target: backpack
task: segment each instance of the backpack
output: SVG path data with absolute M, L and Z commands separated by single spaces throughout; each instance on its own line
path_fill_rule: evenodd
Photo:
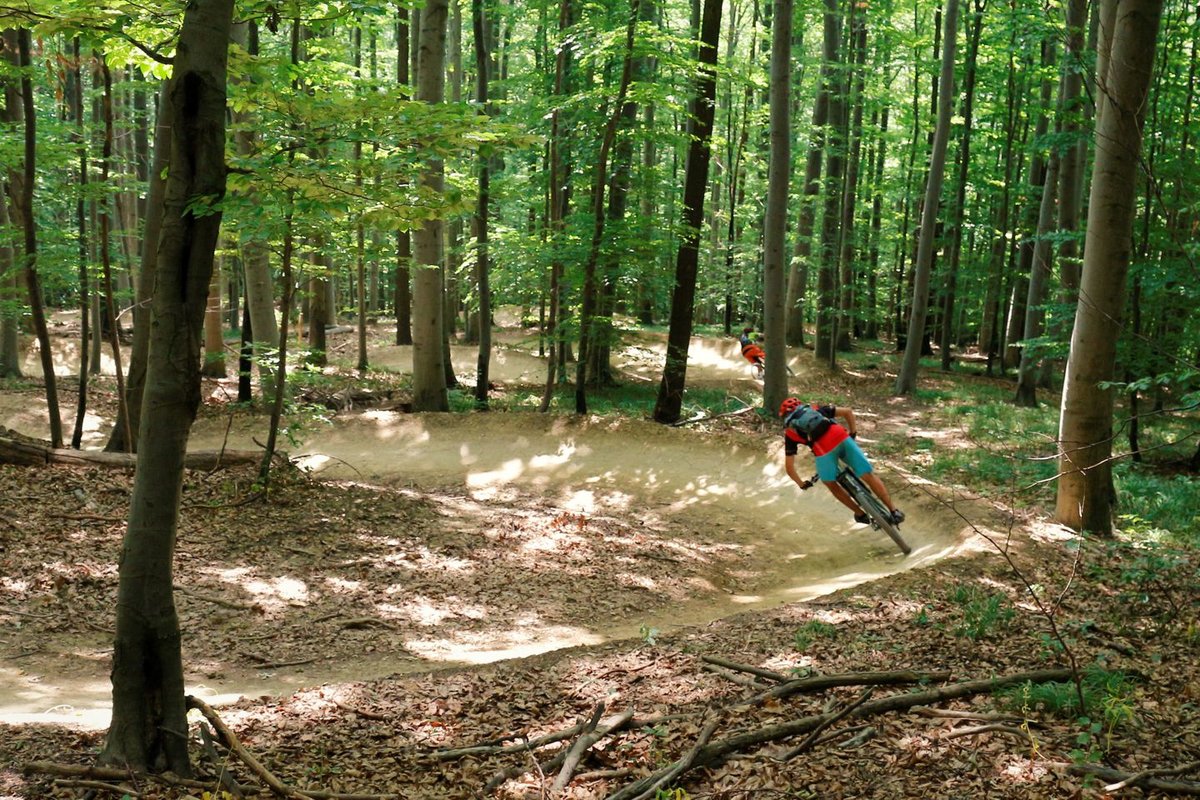
M 784 419 L 785 426 L 792 429 L 808 442 L 815 442 L 828 431 L 833 423 L 819 411 L 808 404 L 801 404 Z

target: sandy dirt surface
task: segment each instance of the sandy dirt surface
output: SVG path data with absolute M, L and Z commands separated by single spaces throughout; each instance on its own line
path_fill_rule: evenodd
M 297 443 L 282 445 L 303 469 L 320 480 L 288 497 L 290 507 L 231 509 L 208 516 L 185 508 L 180 537 L 179 584 L 192 592 L 179 600 L 189 633 L 188 677 L 194 690 L 215 699 L 276 693 L 330 681 L 367 679 L 444 665 L 481 663 L 708 622 L 745 610 L 802 600 L 941 559 L 961 548 L 957 521 L 910 506 L 904 533 L 915 552 L 905 559 L 883 535 L 858 524 L 822 489 L 802 493 L 783 475 L 780 437 L 769 431 L 664 427 L 647 421 L 519 413 L 417 414 L 368 410 L 305 426 Z M 0 595 L 16 634 L 0 654 L 0 673 L 11 690 L 0 692 L 0 717 L 106 724 L 111 603 L 130 478 L 43 472 L 59 492 L 51 501 L 32 493 L 26 503 L 56 503 L 58 545 L 48 549 L 43 575 L 12 577 Z M 266 437 L 263 420 L 224 410 L 223 388 L 214 388 L 192 435 L 193 449 L 253 449 Z M 756 389 L 733 341 L 697 340 L 688 376 L 751 398 Z M 506 332 L 493 362 L 493 380 L 534 387 L 545 371 L 533 337 Z M 0 394 L 0 425 L 44 437 L 45 405 L 36 391 Z M 639 336 L 619 349 L 614 360 L 627 378 L 650 380 L 661 364 L 662 337 Z M 85 446 L 101 447 L 110 424 L 104 403 L 87 418 Z M 372 351 L 372 364 L 402 371 L 411 353 L 380 343 Z M 216 477 L 189 482 L 209 503 L 228 502 Z M 454 348 L 460 375 L 473 370 L 474 348 Z M 66 623 L 49 625 L 41 617 L 67 610 Z M 65 403 L 64 420 L 73 419 L 73 405 Z

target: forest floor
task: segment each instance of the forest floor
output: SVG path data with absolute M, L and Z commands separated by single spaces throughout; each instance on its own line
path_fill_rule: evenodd
M 1191 553 L 1085 542 L 1047 523 L 1037 512 L 925 480 L 923 450 L 893 450 L 875 462 L 910 519 L 903 529 L 916 551 L 904 559 L 882 535 L 855 525 L 823 490 L 801 494 L 782 474 L 778 430 L 751 413 L 670 429 L 640 419 L 504 413 L 419 416 L 368 407 L 304 425 L 287 448 L 308 471 L 280 474 L 269 500 L 245 503 L 254 475 L 235 469 L 187 475 L 175 571 L 189 692 L 211 703 L 258 759 L 286 783 L 309 790 L 420 797 L 548 797 L 558 772 L 547 764 L 575 738 L 453 757 L 438 750 L 531 739 L 601 715 L 600 731 L 626 710 L 634 723 L 600 738 L 559 796 L 601 798 L 691 752 L 698 739 L 732 748 L 647 794 L 653 798 L 1103 797 L 1105 780 L 1087 775 L 1102 764 L 1129 773 L 1188 764 L 1200 756 L 1197 563 Z M 70 797 L 74 778 L 19 772 L 32 761 L 93 762 L 106 722 L 117 564 L 132 475 L 114 469 L 0 468 L 0 797 Z M 887 367 L 830 374 L 799 356 L 793 390 L 856 408 L 866 448 L 884 437 L 933 440 L 938 448 L 968 447 L 953 430 L 928 430 L 920 401 L 890 398 Z M 739 704 L 796 676 L 900 670 L 943 674 L 915 687 L 887 687 L 797 758 L 780 759 L 805 736 L 784 737 L 776 726 L 855 703 L 862 685 Z M 1088 672 L 1089 717 L 1072 706 L 1074 686 L 1028 686 L 935 705 L 976 715 L 972 720 L 898 708 L 870 714 L 882 696 L 1066 665 L 1071 659 Z M 262 420 L 230 404 L 228 384 L 212 382 L 193 437 L 195 447 L 249 447 L 262 435 Z M 698 340 L 688 382 L 750 400 L 756 390 L 732 341 Z M 513 332 L 503 342 L 491 376 L 500 393 L 537 395 L 540 364 L 529 339 Z M 637 334 L 614 357 L 625 381 L 652 380 L 662 335 Z M 0 393 L 0 425 L 38 435 L 40 391 L 30 386 Z M 111 389 L 94 397 L 88 438 L 98 446 L 112 413 Z M 380 341 L 371 364 L 403 369 L 404 353 Z M 200 790 L 142 785 L 142 797 L 200 796 Z M 718 667 L 708 658 L 769 670 L 774 678 Z M 470 373 L 471 349 L 455 351 L 460 374 Z M 255 775 L 233 764 L 238 781 L 254 785 Z M 1182 777 L 1142 777 L 1196 789 Z

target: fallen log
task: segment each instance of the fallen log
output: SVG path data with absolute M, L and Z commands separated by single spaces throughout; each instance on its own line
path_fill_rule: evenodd
M 812 676 L 790 680 L 772 687 L 763 693 L 745 698 L 738 705 L 760 705 L 771 700 L 780 700 L 795 694 L 822 690 L 835 687 L 897 685 L 927 682 L 936 683 L 948 680 L 952 674 L 948 671 L 928 672 L 902 671 L 873 671 L 869 672 L 841 673 Z
M 86 467 L 134 468 L 138 459 L 134 454 L 54 448 L 47 443 L 0 427 L 0 464 L 24 466 L 64 465 Z M 188 452 L 185 457 L 185 468 L 210 471 L 222 467 L 260 464 L 263 455 L 255 451 L 229 450 L 205 450 Z
M 826 725 L 828 720 L 842 712 L 832 712 L 808 716 L 787 722 L 738 733 L 689 752 L 686 757 L 632 784 L 628 784 L 609 796 L 609 800 L 636 797 L 669 773 L 676 782 L 684 773 L 695 769 L 719 765 L 732 755 L 769 743 L 808 733 Z M 854 709 L 846 718 L 864 718 L 884 713 L 905 710 L 918 705 L 927 705 L 989 692 L 1015 685 L 1069 680 L 1073 672 L 1068 669 L 1048 669 L 958 683 L 931 690 L 903 693 L 868 702 Z M 686 760 L 686 769 L 676 770 Z

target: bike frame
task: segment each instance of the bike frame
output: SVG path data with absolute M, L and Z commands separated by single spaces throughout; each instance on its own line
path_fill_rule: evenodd
M 911 548 L 901 535 L 898 526 L 892 522 L 890 512 L 861 479 L 847 465 L 841 465 L 836 481 L 850 496 L 869 517 L 871 526 L 886 533 L 905 555 L 911 554 Z M 815 474 L 809 483 L 816 483 L 820 478 Z

